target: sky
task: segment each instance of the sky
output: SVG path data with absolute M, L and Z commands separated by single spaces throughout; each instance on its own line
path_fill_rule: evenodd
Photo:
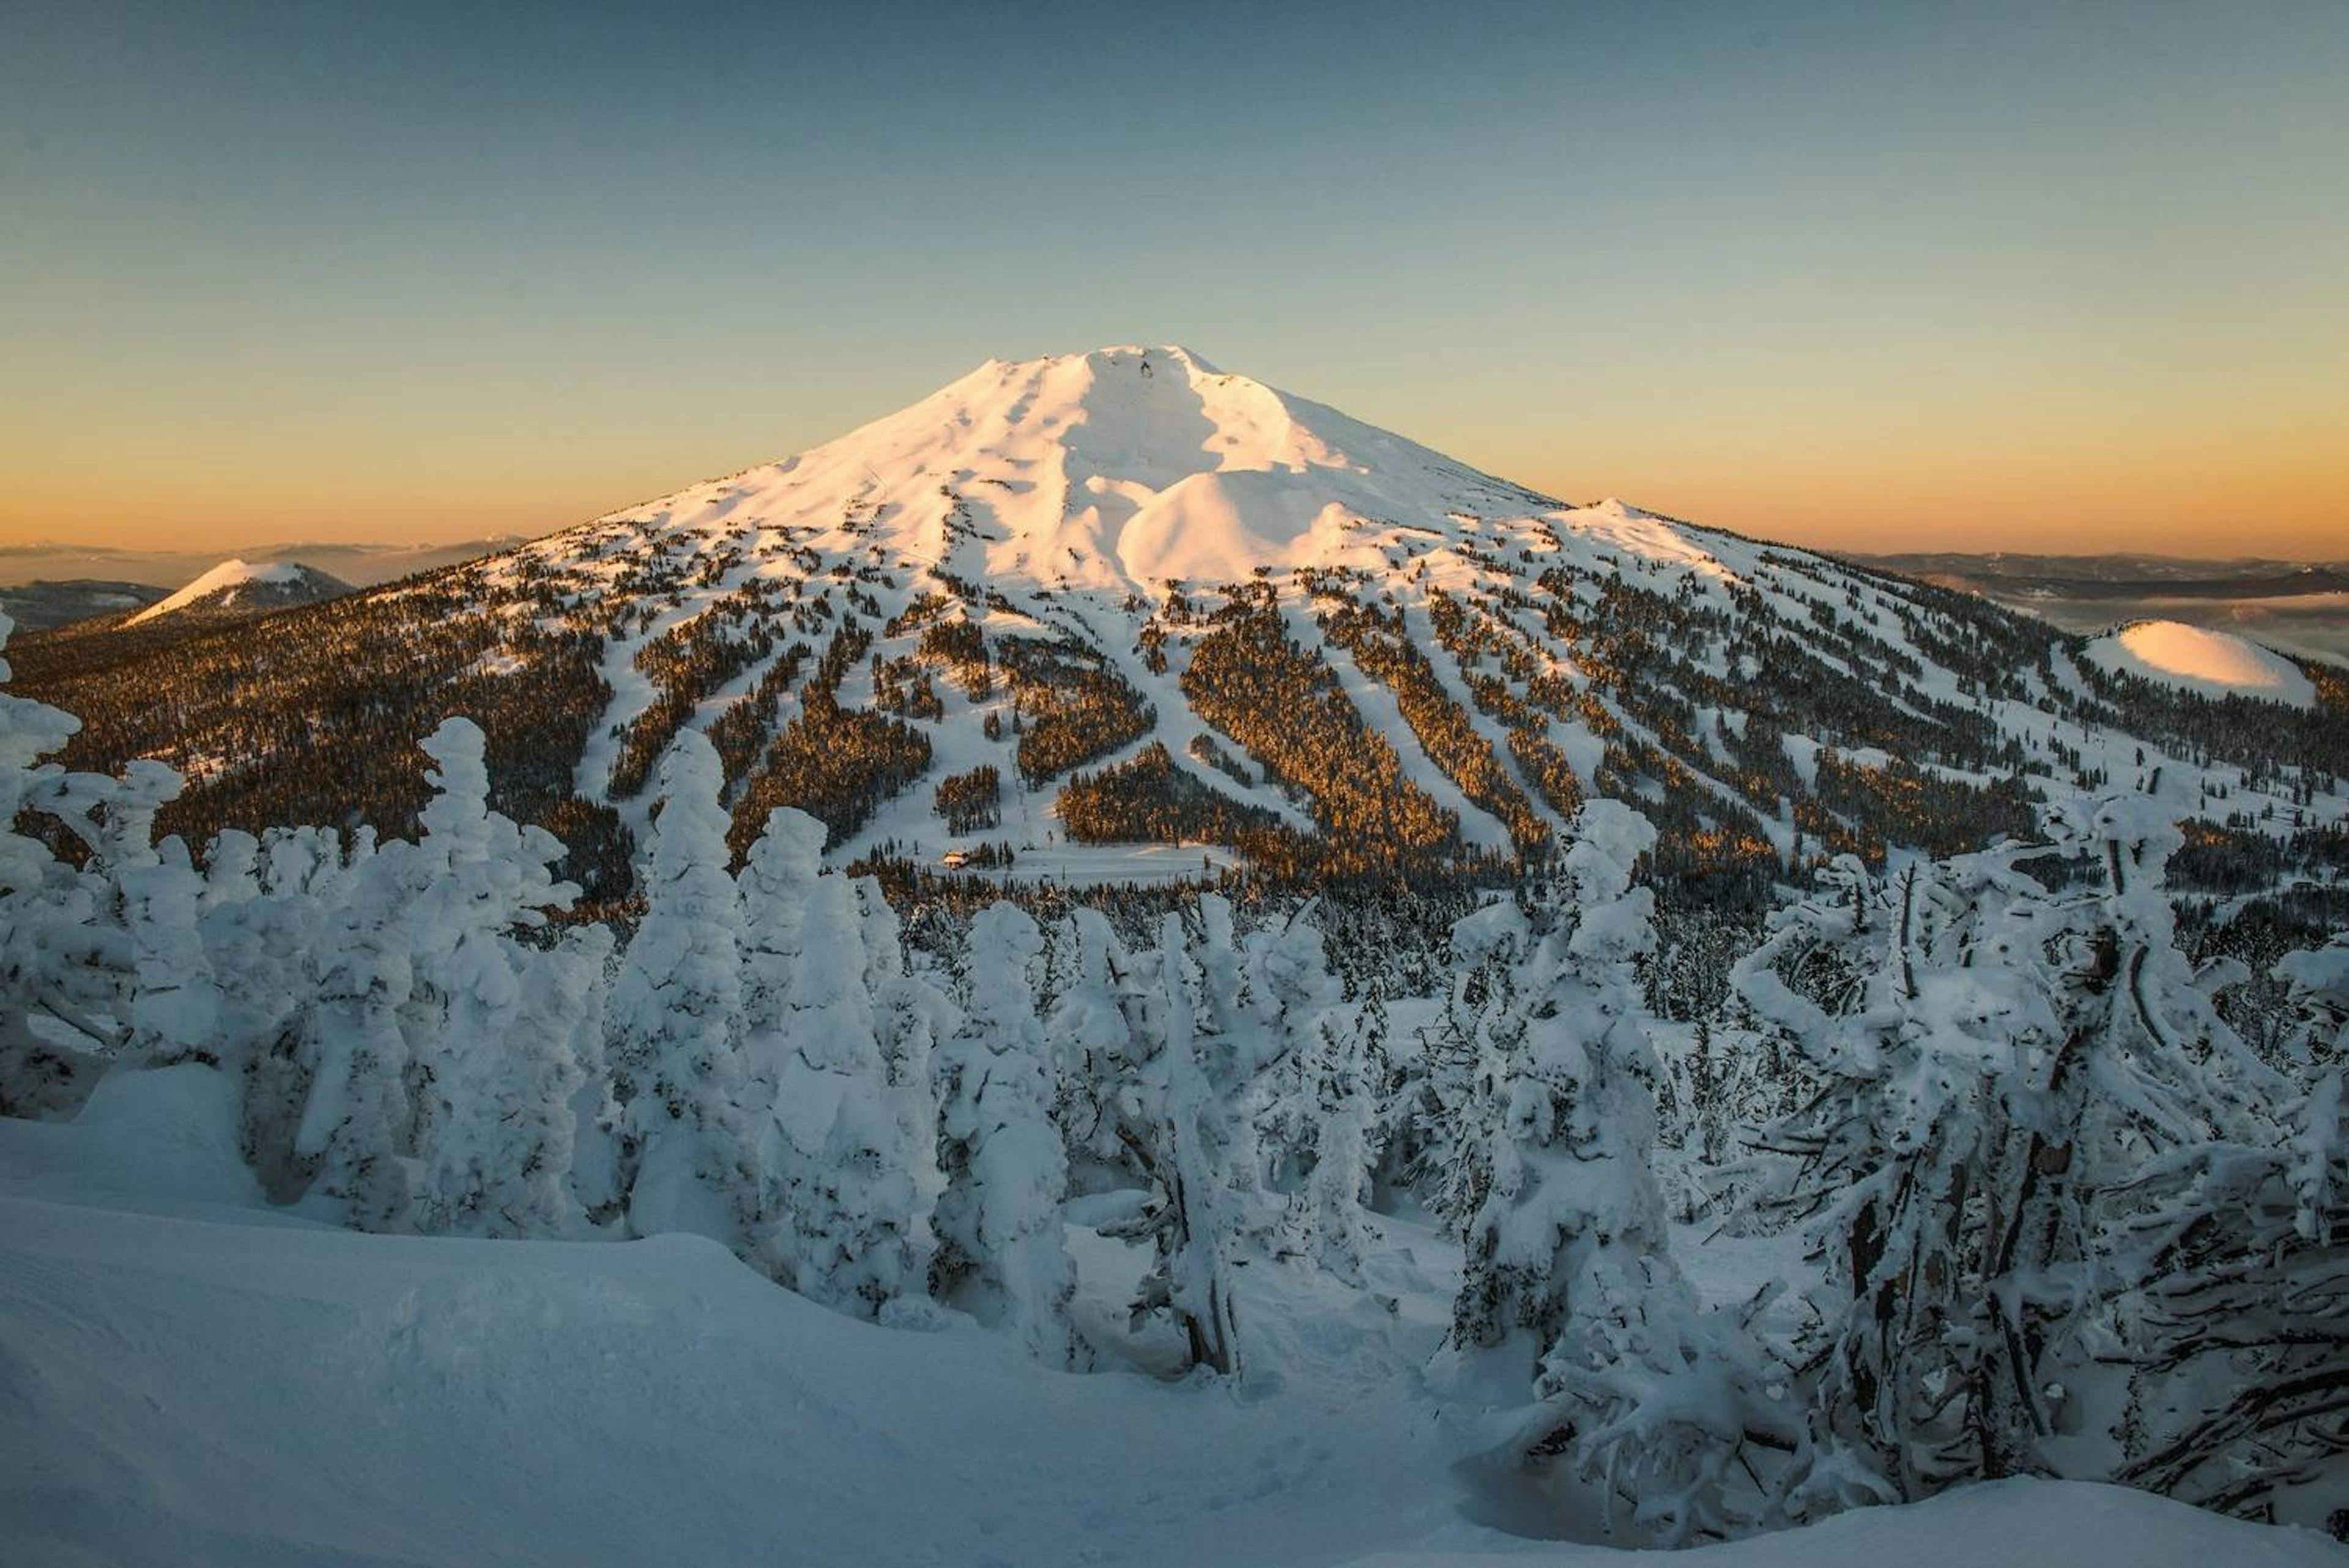
M 2349 556 L 2349 4 L 2277 4 L 1292 5 L 161 5 L 0 1 L 0 540 L 210 549 L 284 538 L 409 541 L 542 533 L 820 441 L 922 397 L 981 360 L 1169 341 L 1545 491 L 1580 501 L 1612 494 L 1676 515 L 1819 547 Z

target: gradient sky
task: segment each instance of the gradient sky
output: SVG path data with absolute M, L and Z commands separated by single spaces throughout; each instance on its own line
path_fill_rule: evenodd
M 2349 556 L 2349 4 L 1506 5 L 565 5 L 0 4 L 0 540 L 226 548 L 275 538 L 419 539 L 545 531 L 821 441 L 921 396 L 986 358 L 1170 340 L 1557 494 L 1618 494 L 1675 514 L 1824 546 Z

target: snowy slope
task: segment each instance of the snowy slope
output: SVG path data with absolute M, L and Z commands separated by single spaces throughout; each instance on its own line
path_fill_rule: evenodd
M 922 401 L 794 458 L 620 514 L 609 521 L 675 527 L 689 523 L 819 531 L 820 545 L 853 507 L 872 516 L 875 535 L 916 557 L 939 561 L 972 576 L 1050 587 L 1145 590 L 1170 577 L 1195 582 L 1240 581 L 1257 567 L 1376 560 L 1357 533 L 1364 520 L 1392 517 L 1439 519 L 1446 509 L 1499 498 L 1527 507 L 1543 500 L 1335 411 L 1219 369 L 1182 348 L 1116 348 L 1019 363 L 991 361 Z M 974 537 L 954 540 L 944 526 L 941 486 L 965 501 Z
M 1449 695 L 1546 820 L 1556 821 L 1492 712 L 1469 702 L 1471 674 L 1545 709 L 1537 726 L 1592 794 L 1609 732 L 1671 755 L 1633 784 L 1642 805 L 1676 794 L 1695 815 L 1659 822 L 1668 842 L 1703 825 L 1763 836 L 1790 854 L 1798 836 L 1783 790 L 1723 755 L 1718 735 L 1659 731 L 1656 716 L 1696 711 L 1706 730 L 1740 731 L 1746 703 L 1784 711 L 1818 691 L 1822 673 L 1887 693 L 1899 712 L 1952 736 L 1966 723 L 2059 787 L 2075 772 L 2134 767 L 2140 752 L 2182 802 L 2198 798 L 2205 775 L 2163 738 L 2065 722 L 2083 693 L 2057 659 L 2047 680 L 2017 651 L 1992 663 L 2008 690 L 1982 694 L 1982 672 L 1954 667 L 1949 651 L 1994 646 L 1968 617 L 1999 612 L 1809 554 L 1661 516 L 1618 500 L 1569 506 L 1175 347 L 1124 347 L 1019 362 L 990 361 L 919 402 L 807 452 L 611 514 L 490 563 L 490 581 L 560 582 L 585 605 L 637 604 L 602 664 L 616 695 L 577 771 L 580 792 L 596 797 L 611 767 L 614 731 L 644 713 L 655 694 L 634 661 L 667 632 L 745 593 L 775 590 L 885 622 L 946 588 L 968 597 L 989 638 L 1049 637 L 1091 651 L 1155 708 L 1151 733 L 1196 783 L 1303 824 L 1302 802 L 1235 784 L 1189 752 L 1209 730 L 1175 680 L 1205 628 L 1173 613 L 1174 590 L 1202 613 L 1257 576 L 1279 589 L 1290 634 L 1320 655 L 1367 725 L 1394 747 L 1407 777 L 1460 818 L 1463 843 L 1494 851 L 1510 842 L 1499 821 L 1464 800 L 1387 692 L 1314 629 L 1335 594 L 1401 613 Z M 918 721 L 934 751 L 929 777 L 884 804 L 827 857 L 843 864 L 885 844 L 932 860 L 949 842 L 928 803 L 934 779 L 1006 756 L 978 730 L 1012 716 L 1008 693 L 980 702 L 949 693 L 942 717 Z M 1646 659 L 1635 677 L 1658 701 L 1610 687 L 1577 621 L 1601 628 L 1600 656 L 1619 656 L 1612 583 L 1668 607 L 1674 623 L 1642 627 L 1682 667 Z M 1882 766 L 1884 722 L 1828 701 L 1849 727 L 1787 725 L 1787 750 L 1811 784 L 1821 746 Z M 1429 613 L 1443 595 L 1520 649 L 1496 663 L 1436 646 Z M 1014 780 L 1004 819 L 1021 851 L 1057 848 L 1058 781 L 1025 791 Z M 1980 738 L 1898 753 L 1952 779 L 1983 785 L 2019 765 L 1982 769 Z M 1801 645 L 1816 662 L 1806 670 L 1733 653 L 1778 638 Z M 703 700 L 689 722 L 706 728 L 757 677 L 755 670 Z M 875 639 L 880 658 L 914 656 L 916 630 Z M 1526 660 L 1565 682 L 1544 698 L 1525 683 Z M 2349 800 L 2333 792 L 2313 803 L 2320 820 L 2349 814 Z M 1150 638 L 1162 638 L 1169 669 L 1156 675 L 1141 656 Z M 2209 776 L 2261 795 L 2265 784 L 2215 769 Z M 642 798 L 618 803 L 634 827 L 650 807 Z M 857 671 L 841 699 L 870 701 Z M 647 562 L 671 574 L 648 593 Z M 810 630 L 771 620 L 779 640 Z M 1087 765 L 1131 758 L 1141 742 Z
M 291 561 L 255 564 L 232 558 L 214 566 L 173 593 L 130 617 L 125 625 L 137 625 L 172 615 L 243 613 L 306 603 L 348 592 L 350 587 L 312 567 Z
M 2134 623 L 2090 641 L 2084 656 L 2104 669 L 2137 675 L 2209 696 L 2241 695 L 2309 707 L 2316 701 L 2313 682 L 2291 660 L 2242 637 L 2170 620 L 2151 620 Z
M 968 1323 L 927 1334 L 879 1328 L 825 1312 L 760 1277 L 713 1243 L 677 1235 L 622 1245 L 378 1237 L 312 1226 L 262 1208 L 229 1140 L 206 1136 L 228 1101 L 208 1068 L 111 1077 L 74 1124 L 0 1123 L 0 1559 L 23 1563 L 352 1563 L 1301 1564 L 1601 1563 L 1626 1554 L 1520 1540 L 1473 1521 L 1487 1512 L 1453 1464 L 1470 1439 L 1411 1390 L 1409 1371 L 1443 1321 L 1317 1295 L 1253 1295 L 1257 1337 L 1288 1374 L 1241 1395 L 1210 1379 L 1169 1386 L 1138 1373 L 1050 1374 Z M 2341 1560 L 2315 1537 L 2235 1523 L 2149 1497 L 2088 1486 L 2016 1481 L 1696 1555 L 1709 1568 L 2131 1564 L 2298 1568 Z M 1087 1281 L 1112 1299 L 1131 1280 Z

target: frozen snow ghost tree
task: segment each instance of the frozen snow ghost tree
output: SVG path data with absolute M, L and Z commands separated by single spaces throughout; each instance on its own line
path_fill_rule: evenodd
M 1758 1015 L 1804 1052 L 1827 1085 L 1805 1108 L 1766 1130 L 1762 1141 L 1802 1162 L 1792 1190 L 1762 1202 L 1801 1218 L 1826 1263 L 1813 1297 L 1824 1334 L 1812 1396 L 1828 1475 L 1856 1493 L 1912 1498 L 1961 1480 L 2046 1470 L 2076 1371 L 2091 1353 L 2092 1298 L 2114 1263 L 2096 1232 L 2119 1188 L 2150 1162 L 2237 1130 L 2257 1138 L 2254 1096 L 2272 1077 L 2218 1019 L 2172 941 L 2160 866 L 2176 834 L 2141 797 L 2050 815 L 2062 845 L 2093 869 L 2090 888 L 2054 894 L 2022 867 L 2044 850 L 2014 846 L 1902 868 L 1871 897 L 1861 920 L 1875 958 L 1854 965 L 1849 992 L 1790 982 L 1787 955 L 1813 949 L 1804 928 L 1846 919 L 1834 904 L 1799 904 L 1739 971 L 1740 992 Z
M 574 933 L 553 948 L 520 944 L 512 933 L 543 925 L 546 910 L 568 907 L 577 888 L 554 879 L 550 868 L 564 848 L 552 836 L 488 811 L 483 735 L 469 720 L 450 719 L 424 742 L 437 793 L 421 815 L 420 879 L 408 910 L 423 1032 L 431 1036 L 419 1116 L 419 1224 L 426 1230 L 510 1236 L 558 1233 L 574 1219 L 568 1182 L 576 1131 L 573 1099 L 585 1075 L 578 1055 L 582 1021 L 600 1004 L 601 965 L 609 942 L 600 929 Z
M 180 794 L 182 782 L 176 771 L 143 758 L 129 763 L 109 801 L 102 874 L 111 882 L 117 912 L 129 939 L 126 1055 L 131 1060 L 155 1065 L 212 1056 L 220 1022 L 220 1002 L 215 978 L 199 924 L 204 885 L 182 841 L 175 836 L 153 843 L 156 812 Z
M 1132 1309 L 1135 1324 L 1156 1314 L 1168 1315 L 1185 1334 L 1189 1361 L 1228 1376 L 1241 1372 L 1242 1358 L 1232 1285 L 1236 1252 L 1255 1228 L 1245 1206 L 1256 1189 L 1252 1173 L 1236 1178 L 1237 1161 L 1253 1158 L 1253 1140 L 1240 1137 L 1230 1073 L 1243 1048 L 1218 1035 L 1237 1010 L 1238 955 L 1231 947 L 1227 906 L 1216 919 L 1205 907 L 1222 900 L 1204 898 L 1196 939 L 1186 933 L 1182 916 L 1168 913 L 1161 921 L 1156 980 L 1161 994 L 1151 1046 L 1139 1064 L 1133 1102 L 1136 1116 L 1120 1120 L 1120 1136 L 1149 1189 L 1144 1206 L 1132 1221 L 1103 1227 L 1103 1234 L 1152 1241 L 1154 1257 Z
M 936 1044 L 960 1022 L 954 1004 L 928 973 L 928 954 L 909 954 L 904 943 L 900 920 L 874 877 L 867 876 L 851 881 L 866 954 L 866 982 L 874 998 L 876 1040 L 885 1069 L 887 1089 L 883 1102 L 895 1127 L 895 1165 L 908 1175 L 915 1186 L 914 1212 L 925 1217 L 932 1213 L 945 1184 L 936 1161 L 938 1111 L 933 1064 Z
M 809 1297 L 845 1312 L 877 1317 L 895 1301 L 926 1294 L 934 1244 L 932 1184 L 916 1171 L 935 1171 L 935 1111 L 926 1110 L 916 1127 L 906 1126 L 913 1086 L 894 1085 L 884 1052 L 866 938 L 868 925 L 854 881 L 825 874 L 811 879 L 799 954 L 792 971 L 772 1115 L 775 1137 L 769 1163 L 781 1178 L 772 1220 L 756 1255 L 777 1277 Z M 917 1091 L 926 1106 L 927 1083 Z
M 1376 1063 L 1362 1013 L 1345 1023 L 1338 1015 L 1344 988 L 1329 966 L 1311 906 L 1298 910 L 1277 928 L 1252 933 L 1247 944 L 1250 1002 L 1262 1042 L 1248 1101 L 1262 1161 L 1261 1182 L 1269 1193 L 1286 1195 L 1294 1248 L 1346 1280 L 1359 1279 L 1370 1171 L 1371 1128 L 1383 1042 Z
M 409 1089 L 409 1043 L 401 1020 L 414 988 L 409 938 L 399 918 L 403 880 L 399 862 L 413 846 L 398 843 L 369 857 L 337 889 L 316 952 L 313 993 L 295 1054 L 304 1090 L 292 1149 L 297 1170 L 312 1178 L 312 1190 L 338 1201 L 349 1224 L 372 1231 L 411 1228 L 418 1184 L 413 1153 L 416 1109 Z
M 802 957 L 809 908 L 813 898 L 826 829 L 821 822 L 796 809 L 781 807 L 773 809 L 737 877 L 745 913 L 742 993 L 744 1060 L 761 1104 L 771 1107 L 791 1044 L 792 994 Z
M 739 1247 L 758 1208 L 756 1172 L 735 1031 L 740 1012 L 742 917 L 737 888 L 727 869 L 729 817 L 719 800 L 721 772 L 715 750 L 701 733 L 688 729 L 663 757 L 658 782 L 662 798 L 645 878 L 646 910 L 615 981 L 608 1019 L 609 1054 L 630 1229 L 639 1235 L 671 1230 L 692 1231 Z
M 1501 1110 L 1493 1071 L 1521 1050 L 1532 999 L 1524 992 L 1521 971 L 1532 946 L 1531 929 L 1524 909 L 1506 898 L 1455 922 L 1451 934 L 1454 971 L 1437 1027 L 1424 1035 L 1416 1068 L 1386 1105 L 1388 1160 L 1446 1222 L 1464 1232 L 1489 1188 L 1495 1125 Z
M 1045 1025 L 1056 1076 L 1055 1116 L 1076 1179 L 1087 1172 L 1112 1173 L 1131 1163 L 1129 1147 L 1120 1130 L 1145 1119 L 1139 1102 L 1141 1061 L 1151 1052 L 1150 999 L 1136 964 L 1100 910 L 1081 906 L 1070 912 L 1056 950 L 1064 956 L 1065 974 Z
M 1618 1262 L 1661 1250 L 1666 1222 L 1652 1175 L 1654 1060 L 1643 1026 L 1634 960 L 1651 938 L 1649 892 L 1630 888 L 1632 862 L 1653 836 L 1644 820 L 1628 809 L 1601 800 L 1584 806 L 1560 869 L 1567 882 L 1515 978 L 1515 990 L 1527 1002 L 1520 1023 L 1486 1038 L 1491 1057 L 1477 1075 L 1495 1096 L 1496 1109 L 1484 1193 L 1468 1228 L 1466 1270 L 1454 1320 L 1456 1344 L 1488 1349 L 1516 1341 L 1527 1366 L 1559 1340 L 1580 1291 L 1614 1288 Z
M 97 927 L 96 899 L 91 887 L 36 836 L 17 831 L 26 810 L 51 811 L 61 799 L 67 776 L 61 766 L 43 760 L 63 749 L 80 727 L 78 720 L 57 709 L 0 691 L 0 1115 L 59 1115 L 78 1106 L 122 1041 L 121 1024 L 111 1011 L 118 998 Z M 0 647 L 4 647 L 12 624 L 0 614 Z M 7 660 L 0 657 L 0 682 L 8 679 Z
M 940 1159 L 947 1183 L 936 1214 L 940 1250 L 934 1273 L 943 1288 L 981 1291 L 998 1315 L 1039 1357 L 1054 1366 L 1076 1366 L 1083 1357 L 1066 1314 L 1076 1282 L 1062 1234 L 1061 1206 L 1067 1193 L 1067 1159 L 1051 1116 L 1051 1086 L 1029 974 L 1042 950 L 1042 935 L 1030 917 L 1011 903 L 997 903 L 979 912 L 969 929 L 967 995 L 962 1022 L 939 1048 Z
M 1574 838 L 1558 862 L 1559 887 L 1534 909 L 1531 949 L 1516 973 L 1523 1024 L 1486 1037 L 1492 1057 L 1477 1075 L 1498 1100 L 1483 1198 L 1472 1220 L 1452 1342 L 1463 1364 L 1528 1391 L 1533 1404 L 1512 1448 L 1536 1457 L 1560 1454 L 1603 1495 L 1609 1519 L 1651 1542 L 1677 1543 L 1741 1532 L 1773 1506 L 1754 1480 L 1754 1452 L 1783 1453 L 1795 1441 L 1748 1341 L 1746 1315 L 1705 1314 L 1670 1254 L 1664 1204 L 1653 1171 L 1657 1071 L 1636 963 L 1652 943 L 1651 893 L 1630 886 L 1635 863 L 1655 836 L 1645 818 L 1619 803 L 1597 799 L 1577 813 Z

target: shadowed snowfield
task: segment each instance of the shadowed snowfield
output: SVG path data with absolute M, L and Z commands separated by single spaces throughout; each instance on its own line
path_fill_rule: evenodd
M 9 1563 L 1381 1564 L 1386 1568 L 1620 1561 L 1607 1548 L 1531 1542 L 1473 1521 L 1495 1511 L 1461 1459 L 1476 1437 L 1423 1397 L 1415 1371 L 1443 1328 L 1444 1248 L 1394 1226 L 1368 1295 L 1285 1274 L 1246 1295 L 1259 1363 L 1247 1386 L 1158 1381 L 1138 1366 L 1084 1376 L 1041 1371 L 999 1337 L 947 1314 L 933 1333 L 876 1327 L 838 1316 L 769 1282 L 713 1242 L 675 1235 L 629 1244 L 459 1241 L 359 1235 L 267 1209 L 225 1134 L 226 1085 L 194 1066 L 111 1078 L 75 1123 L 0 1122 L 0 1550 Z M 1707 1568 L 2138 1566 L 2280 1568 L 2341 1562 L 2340 1549 L 2313 1535 L 2239 1524 L 2149 1496 L 2095 1485 L 2013 1481 L 1697 1553 Z M 1092 1314 L 1117 1311 L 1120 1249 L 1072 1226 Z

